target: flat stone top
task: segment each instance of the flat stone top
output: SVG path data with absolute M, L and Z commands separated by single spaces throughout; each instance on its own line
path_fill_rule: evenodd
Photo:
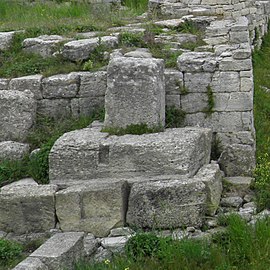
M 58 233 L 53 236 L 29 256 L 32 257 L 40 257 L 51 258 L 55 258 L 59 257 L 67 252 L 79 241 L 83 238 L 84 234 L 83 232 L 67 232 L 65 233 Z
M 25 197 L 50 196 L 54 194 L 58 189 L 57 185 L 11 185 L 12 186 L 6 187 L 1 189 L 0 195 L 4 195 L 18 197 Z
M 1 193 L 3 191 L 8 191 L 13 189 L 20 188 L 20 189 L 25 186 L 38 186 L 38 184 L 33 180 L 35 179 L 29 178 L 25 178 L 20 180 L 4 186 L 0 189 Z

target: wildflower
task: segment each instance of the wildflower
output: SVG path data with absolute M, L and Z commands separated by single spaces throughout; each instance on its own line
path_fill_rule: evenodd
M 107 265 L 111 262 L 109 261 L 111 260 L 107 259 L 103 262 Z
M 123 270 L 129 270 L 129 267 L 127 267 Z

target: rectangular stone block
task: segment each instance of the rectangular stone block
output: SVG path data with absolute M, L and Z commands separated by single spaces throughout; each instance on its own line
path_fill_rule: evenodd
M 177 70 L 171 69 L 165 69 L 164 73 L 165 77 L 165 89 L 166 95 L 178 95 L 181 93 L 181 89 L 183 86 L 183 73 Z
M 181 98 L 181 106 L 182 110 L 188 113 L 200 112 L 205 111 L 208 105 L 208 95 L 205 93 L 189 93 L 191 94 L 182 95 Z
M 226 132 L 245 131 L 249 131 L 253 130 L 253 119 L 252 112 L 213 112 L 212 114 L 207 116 L 206 114 L 202 113 L 186 114 L 185 119 L 185 126 L 197 126 L 211 128 L 215 132 Z
M 79 231 L 90 232 L 99 237 L 104 237 L 108 235 L 111 229 L 124 225 L 125 211 L 127 206 L 125 200 L 127 200 L 127 193 L 125 181 L 122 181 L 110 179 L 105 180 L 103 179 L 98 179 L 84 185 L 73 186 L 61 191 L 57 192 L 56 197 L 56 214 L 60 224 L 60 228 L 64 231 Z
M 99 97 L 91 97 L 79 98 L 75 98 L 71 100 L 71 112 L 72 116 L 76 117 L 83 116 L 88 116 L 92 114 L 93 112 L 102 108 L 104 108 L 105 98 L 106 97 L 103 96 Z
M 57 140 L 50 153 L 49 161 L 50 167 L 50 182 L 65 185 L 69 185 L 75 182 L 82 181 L 87 181 L 97 178 L 115 177 L 113 178 L 130 177 L 145 175 L 178 174 L 182 175 L 186 174 L 191 176 L 195 174 L 201 166 L 208 163 L 210 158 L 211 141 L 212 133 L 210 129 L 187 128 L 179 129 L 166 129 L 166 132 L 138 135 L 110 136 L 106 133 L 100 132 L 100 128 L 89 128 L 67 133 Z
M 214 94 L 214 98 L 215 102 L 214 109 L 216 111 L 224 112 L 225 111 L 249 111 L 253 109 L 253 96 L 252 92 L 233 92 L 231 93 L 216 93 Z
M 9 88 L 9 81 L 11 80 L 8 79 L 0 78 L 0 90 L 8 90 Z
M 9 89 L 12 90 L 16 90 L 20 91 L 29 90 L 33 93 L 35 98 L 38 99 L 42 99 L 41 85 L 41 81 L 43 77 L 42 75 L 29 75 L 31 76 L 27 76 L 16 78 L 11 79 L 9 86 Z
M 42 245 L 35 251 L 31 254 L 29 258 L 34 259 L 38 259 L 50 269 L 54 269 L 58 270 L 65 269 L 73 269 L 75 262 L 82 258 L 84 254 L 83 251 L 84 250 L 83 245 L 83 240 L 84 232 L 67 232 L 65 233 L 58 233 L 53 236 Z
M 107 86 L 107 72 L 105 71 L 98 71 L 96 72 L 83 72 L 77 73 L 80 77 L 80 87 L 78 95 L 78 97 L 98 97 L 105 96 L 105 94 Z
M 169 107 L 174 107 L 179 108 L 181 107 L 180 98 L 181 100 L 180 95 L 180 94 L 178 95 L 166 95 L 166 106 Z
M 107 73 L 107 90 L 105 98 L 105 108 L 106 112 L 105 119 L 105 127 L 120 128 L 124 128 L 132 124 L 146 124 L 150 127 L 164 126 L 165 122 L 165 92 L 164 69 L 164 61 L 160 59 L 149 58 L 145 59 L 141 58 L 123 57 L 116 57 L 109 62 Z
M 184 76 L 184 83 L 185 89 L 187 93 L 205 93 L 207 92 L 207 88 L 211 83 L 211 82 L 213 75 L 212 73 L 201 72 L 199 73 L 185 73 Z
M 252 63 L 251 59 L 240 60 L 236 60 L 231 57 L 225 57 L 227 58 L 223 58 L 220 62 L 220 66 L 219 67 L 221 71 L 242 71 L 251 70 L 252 68 Z
M 17 234 L 44 232 L 54 228 L 56 223 L 55 214 L 55 200 L 54 196 L 58 186 L 50 185 L 38 186 L 32 185 L 30 186 L 14 186 L 8 189 L 1 190 L 0 195 L 0 230 L 7 232 L 14 232 Z
M 150 228 L 167 229 L 178 228 L 184 226 L 201 226 L 205 210 L 206 198 L 205 185 L 203 182 L 181 176 L 179 176 L 178 180 L 173 179 L 136 183 L 134 183 L 131 187 L 130 195 L 128 204 L 127 221 L 127 225 L 139 228 Z
M 46 78 L 42 79 L 42 84 L 43 98 L 49 99 L 62 98 L 72 98 L 76 96 L 78 92 L 79 88 L 79 76 L 75 73 L 71 73 L 69 74 L 64 74 L 56 75 Z
M 223 92 L 227 93 L 230 92 L 239 92 L 240 90 L 240 79 L 239 72 L 215 72 L 215 73 L 212 80 L 211 87 L 213 92 L 221 93 Z

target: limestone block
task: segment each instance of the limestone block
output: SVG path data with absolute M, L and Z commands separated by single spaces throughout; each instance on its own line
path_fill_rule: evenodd
M 63 231 L 81 231 L 90 232 L 99 237 L 103 237 L 107 236 L 112 228 L 122 226 L 124 225 L 124 213 L 126 206 L 124 202 L 126 197 L 125 182 L 123 181 L 104 180 L 98 179 L 87 183 L 89 184 L 73 186 L 61 191 L 56 194 L 56 214 L 59 220 L 60 226 Z
M 197 126 L 211 128 L 215 132 L 229 132 L 248 131 L 253 130 L 253 117 L 252 112 L 214 112 L 211 114 L 207 115 L 203 113 L 186 114 L 185 119 L 185 126 Z
M 60 49 L 60 45 L 64 42 L 68 40 L 67 39 L 61 36 L 57 35 L 43 35 L 33 38 L 28 38 L 24 40 L 22 44 L 23 46 L 23 50 L 30 53 L 34 53 L 42 56 L 43 57 L 51 57 L 56 51 Z
M 181 107 L 180 94 L 176 95 L 166 95 L 166 106 L 169 107 L 174 107 L 179 108 Z
M 240 31 L 234 32 L 236 31 L 232 31 L 229 33 L 230 37 L 230 42 L 233 43 L 241 44 L 242 43 L 248 43 L 249 41 L 249 33 L 248 31 L 244 31 L 238 32 Z
M 72 98 L 76 96 L 79 90 L 79 76 L 75 73 L 71 73 L 69 74 L 64 74 L 56 75 L 46 78 L 42 79 L 43 98 L 51 99 L 60 98 Z
M 215 72 L 212 79 L 211 88 L 213 92 L 221 93 L 224 92 L 226 93 L 231 92 L 239 92 L 240 90 L 240 81 L 239 72 Z
M 249 77 L 243 77 L 241 78 L 240 91 L 247 92 L 252 92 L 253 94 L 254 85 L 253 76 Z
M 105 127 L 124 127 L 133 124 L 140 124 L 144 123 L 151 127 L 164 126 L 165 120 L 165 91 L 164 68 L 164 61 L 160 59 L 152 59 L 150 58 L 144 59 L 128 57 L 119 57 L 111 60 L 108 66 L 107 89 L 105 100 L 105 109 L 106 113 L 105 118 Z
M 35 181 L 34 179 L 30 178 L 26 178 L 19 180 L 4 186 L 1 189 L 1 191 L 5 191 L 12 190 L 15 188 L 23 186 L 38 186 L 38 185 Z
M 206 196 L 205 185 L 203 182 L 188 178 L 179 176 L 179 180 L 167 180 L 136 183 L 131 186 L 127 216 L 127 223 L 131 226 L 138 228 L 149 228 L 170 229 L 185 226 L 200 226 L 202 223 L 202 219 L 205 213 Z
M 166 17 L 173 18 L 180 18 L 189 14 L 190 10 L 190 9 L 185 7 L 182 3 L 178 3 L 164 2 L 160 7 L 161 15 Z
M 11 80 L 8 79 L 0 78 L 0 90 L 8 90 L 9 81 Z
M 8 32 L 0 32 L 0 51 L 3 51 L 8 49 L 11 45 L 12 40 L 16 31 L 12 31 Z
M 207 195 L 206 206 L 206 214 L 209 215 L 213 216 L 218 208 L 220 201 L 222 193 L 222 182 L 223 174 L 220 170 L 218 164 L 210 164 L 203 166 L 196 175 L 195 178 L 203 182 L 206 186 Z
M 144 48 L 140 48 L 135 50 L 124 54 L 125 57 L 143 58 L 152 58 L 153 56 L 149 50 Z
M 104 108 L 105 101 L 105 97 L 104 96 L 102 97 L 91 97 L 79 98 L 75 98 L 71 100 L 71 112 L 72 116 L 76 117 L 83 116 L 88 116 L 96 110 L 103 108 Z
M 42 262 L 39 258 L 36 258 L 28 257 L 17 265 L 13 270 L 49 270 L 49 268 L 43 263 Z
M 223 112 L 226 111 L 249 111 L 253 109 L 253 96 L 252 92 L 234 92 L 230 93 L 215 93 L 214 96 L 215 103 L 214 106 L 214 110 Z
M 183 87 L 183 73 L 177 70 L 171 69 L 166 69 L 164 70 L 165 80 L 165 91 L 167 96 L 167 94 L 172 95 L 179 95 L 181 92 L 181 87 Z
M 29 154 L 30 148 L 28 144 L 11 141 L 3 141 L 5 142 L 0 142 L 0 160 L 19 160 L 23 158 L 26 154 Z
M 216 70 L 217 64 L 217 59 L 214 53 L 208 52 L 186 52 L 179 56 L 177 60 L 177 64 L 180 71 L 184 72 L 188 72 L 192 73 L 197 72 L 213 72 Z
M 184 76 L 184 82 L 185 88 L 187 93 L 206 93 L 207 91 L 208 86 L 210 86 L 213 75 L 214 74 L 204 72 L 200 72 L 198 73 L 185 73 Z
M 98 71 L 96 72 L 81 72 L 79 73 L 80 79 L 80 89 L 78 95 L 78 97 L 96 97 L 105 96 L 106 89 L 107 85 L 107 72 L 105 71 Z
M 68 116 L 71 114 L 71 104 L 70 100 L 66 99 L 41 99 L 43 100 L 38 100 L 37 105 L 38 103 L 37 110 L 38 114 L 41 115 L 53 118 L 58 119 Z
M 251 70 L 252 68 L 252 63 L 251 59 L 237 60 L 236 60 L 231 57 L 224 57 L 220 62 L 219 67 L 221 71 L 242 71 Z
M 48 269 L 60 270 L 63 269 L 72 269 L 75 262 L 79 260 L 83 255 L 83 240 L 84 232 L 67 232 L 65 233 L 58 233 L 53 236 L 42 245 L 35 251 L 31 254 L 29 258 L 38 259 L 48 267 Z
M 234 145 L 229 145 L 225 148 L 220 157 L 218 161 L 222 170 L 224 171 L 226 176 L 251 176 L 256 165 L 255 154 L 254 148 L 248 145 L 232 144 Z
M 100 38 L 80 39 L 82 40 L 71 41 L 65 44 L 62 53 L 64 58 L 65 58 L 72 61 L 79 61 L 88 59 L 90 54 L 100 45 L 104 45 L 110 48 L 115 48 L 118 44 L 118 38 L 114 36 L 104 36 Z
M 185 22 L 183 19 L 169 19 L 171 20 L 166 20 L 158 21 L 154 22 L 154 24 L 161 27 L 172 28 L 176 28 L 178 27 Z
M 41 81 L 43 77 L 42 75 L 29 75 L 31 76 L 27 76 L 16 78 L 11 79 L 10 83 L 9 84 L 9 89 L 12 90 L 16 90 L 20 91 L 29 90 L 33 93 L 35 98 L 38 99 L 42 99 L 41 86 Z
M 36 115 L 36 102 L 32 93 L 28 90 L 23 92 L 19 91 L 12 91 L 2 90 L 0 93 L 0 106 L 1 110 L 0 117 L 0 141 L 9 140 L 24 140 L 35 121 Z
M 111 237 L 103 238 L 101 241 L 101 246 L 105 248 L 113 253 L 119 253 L 124 252 L 126 243 L 129 241 L 127 240 L 131 237 L 123 236 L 120 236 L 116 237 Z
M 187 113 L 201 112 L 205 110 L 207 108 L 208 104 L 208 97 L 206 93 L 188 93 L 190 94 L 182 95 L 181 98 L 181 109 Z
M 25 186 L 19 185 L 5 189 L 1 189 L 0 196 L 0 230 L 8 232 L 15 232 L 18 234 L 33 232 L 44 232 L 55 227 L 55 202 L 54 195 L 58 187 L 54 185 L 37 186 L 33 185 Z
M 202 165 L 209 163 L 210 155 L 212 133 L 210 129 L 187 128 L 179 129 L 166 129 L 166 132 L 139 135 L 110 136 L 106 133 L 99 132 L 100 128 L 88 128 L 67 133 L 57 140 L 52 149 L 49 156 L 50 178 L 51 183 L 64 184 L 68 185 L 80 181 L 82 182 L 96 178 L 115 177 L 115 178 L 145 175 L 180 174 L 194 175 Z
M 245 49 L 241 49 L 234 51 L 232 57 L 233 55 L 233 58 L 238 60 L 243 59 L 247 59 L 251 57 L 251 49 L 249 48 Z

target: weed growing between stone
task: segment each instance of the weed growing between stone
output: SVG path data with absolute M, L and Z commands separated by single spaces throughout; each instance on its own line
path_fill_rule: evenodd
M 184 123 L 186 113 L 182 110 L 179 108 L 174 107 L 176 106 L 172 106 L 170 107 L 166 107 L 166 128 L 176 128 L 181 127 L 185 124 Z
M 270 219 L 260 220 L 254 225 L 249 225 L 237 215 L 224 217 L 224 223 L 226 229 L 214 235 L 212 239 L 208 238 L 204 240 L 184 239 L 180 241 L 167 237 L 158 238 L 154 233 L 140 233 L 129 240 L 124 255 L 115 257 L 113 260 L 97 264 L 78 263 L 75 270 L 114 269 L 125 269 L 134 270 L 145 269 L 150 270 L 154 269 L 171 270 L 184 270 L 188 269 L 199 270 L 229 270 L 233 269 L 242 270 L 250 270 L 269 269 L 270 265 L 270 259 L 269 255 L 270 249 Z

